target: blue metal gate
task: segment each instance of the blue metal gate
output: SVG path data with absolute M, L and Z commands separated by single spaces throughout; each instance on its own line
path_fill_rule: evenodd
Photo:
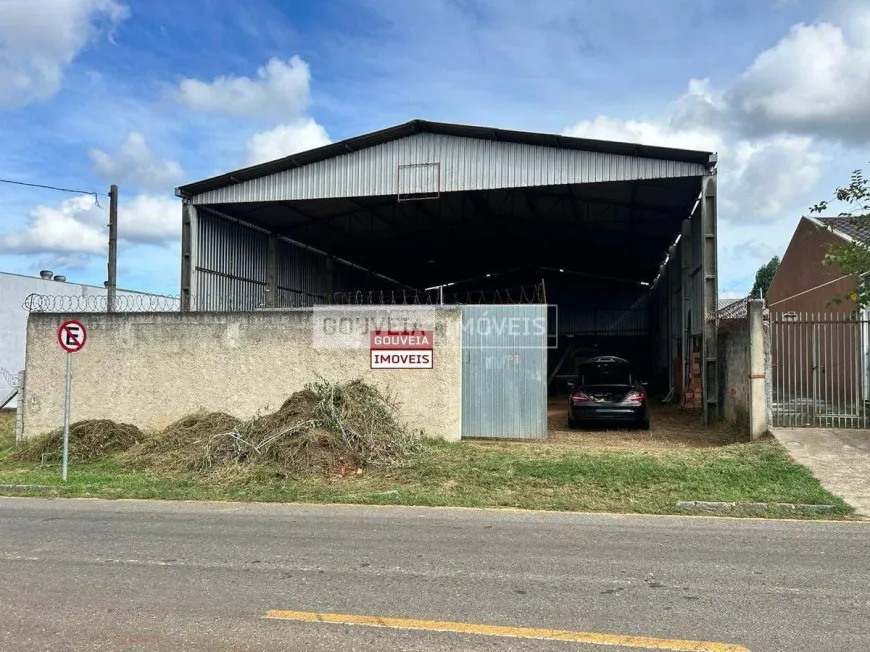
M 484 305 L 462 307 L 463 334 L 462 343 L 462 437 L 542 439 L 547 436 L 547 307 L 543 305 Z

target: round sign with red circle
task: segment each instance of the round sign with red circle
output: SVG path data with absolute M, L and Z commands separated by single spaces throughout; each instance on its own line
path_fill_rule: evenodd
M 67 320 L 60 325 L 57 335 L 60 346 L 68 353 L 74 353 L 80 351 L 85 345 L 87 338 L 87 334 L 85 326 L 80 322 L 76 320 Z

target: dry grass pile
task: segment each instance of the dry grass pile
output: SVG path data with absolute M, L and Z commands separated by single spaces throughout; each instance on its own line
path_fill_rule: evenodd
M 173 473 L 199 471 L 201 453 L 216 434 L 234 431 L 242 425 L 241 421 L 225 413 L 200 411 L 186 416 L 171 424 L 161 431 L 146 438 L 123 455 L 122 459 L 136 466 L 160 472 Z
M 145 435 L 136 426 L 107 420 L 86 420 L 71 424 L 69 431 L 69 460 L 74 461 L 89 461 L 101 459 L 109 455 L 119 453 L 127 450 L 145 439 Z M 39 462 L 58 459 L 62 456 L 63 438 L 63 430 L 59 429 L 45 435 L 34 438 L 20 450 L 12 454 L 12 459 Z
M 222 414 L 199 414 L 185 418 L 130 450 L 124 457 L 129 463 L 161 472 L 195 472 L 206 475 L 223 475 L 265 473 L 287 477 L 346 474 L 368 466 L 398 466 L 410 460 L 421 449 L 422 433 L 409 430 L 401 421 L 394 401 L 361 380 L 340 384 L 322 380 L 291 396 L 278 411 L 243 423 Z

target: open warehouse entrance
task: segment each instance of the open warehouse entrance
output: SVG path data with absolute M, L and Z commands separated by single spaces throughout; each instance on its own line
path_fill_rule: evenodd
M 550 344 L 536 371 L 544 392 L 559 393 L 559 383 L 585 355 L 606 354 L 627 357 L 660 395 L 672 392 L 702 409 L 708 422 L 716 420 L 716 213 L 715 154 L 415 120 L 402 125 L 181 187 L 176 192 L 183 200 L 182 303 L 185 310 L 247 310 L 309 306 L 324 303 L 550 304 L 559 309 L 547 311 Z M 491 387 L 495 377 L 483 375 L 474 380 L 492 400 L 477 409 L 486 414 L 524 404 L 525 396 Z M 528 385 L 520 382 L 512 392 L 528 392 Z

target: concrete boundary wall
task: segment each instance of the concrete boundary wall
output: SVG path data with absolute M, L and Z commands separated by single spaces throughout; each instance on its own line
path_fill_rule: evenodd
M 754 440 L 768 432 L 771 414 L 771 394 L 770 373 L 771 365 L 769 328 L 763 319 L 763 302 L 756 300 L 749 300 L 747 308 L 747 316 L 720 321 L 718 336 L 718 354 L 720 369 L 720 397 L 723 418 Z
M 158 429 L 197 409 L 227 412 L 239 418 L 250 418 L 261 412 L 276 410 L 288 396 L 319 377 L 341 382 L 360 377 L 395 395 L 410 426 L 423 429 L 426 435 L 456 442 L 461 437 L 461 360 L 462 320 L 459 308 L 426 307 L 413 310 L 403 306 L 398 310 L 420 327 L 434 332 L 434 364 L 433 369 L 371 370 L 367 333 L 353 333 L 355 348 L 347 348 L 338 340 L 321 337 L 317 346 L 316 329 L 322 327 L 316 312 L 308 309 L 236 313 L 143 313 L 74 315 L 88 328 L 87 345 L 73 356 L 71 421 L 103 418 L 134 424 L 144 429 Z M 57 341 L 57 330 L 66 315 L 33 313 L 28 320 L 26 354 L 26 398 L 23 411 L 23 438 L 28 438 L 62 426 L 65 356 Z M 353 323 L 383 324 L 386 317 L 393 319 L 397 311 L 376 308 L 352 312 Z
M 748 325 L 745 318 L 740 326 L 735 325 L 728 329 L 719 331 L 720 382 L 723 418 L 743 432 L 748 432 L 750 424 L 749 352 L 750 340 Z

